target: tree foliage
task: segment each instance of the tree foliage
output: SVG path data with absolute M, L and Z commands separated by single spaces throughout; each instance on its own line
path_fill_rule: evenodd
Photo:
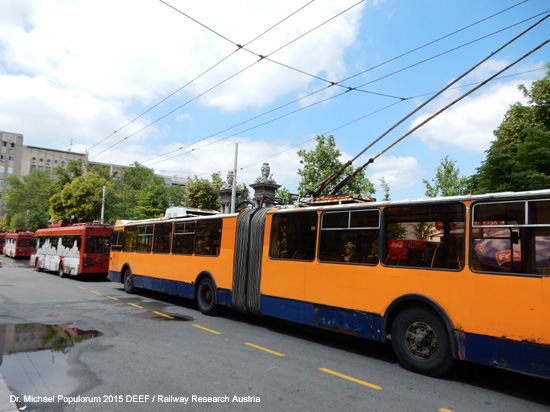
M 516 103 L 510 107 L 499 127 L 494 131 L 495 139 L 487 153 L 486 159 L 471 178 L 471 188 L 476 193 L 540 189 L 550 187 L 550 158 L 547 154 L 550 150 L 550 65 L 544 78 L 533 83 L 529 90 L 522 84 L 519 88 L 527 99 L 527 104 Z
M 335 140 L 333 135 L 326 137 L 323 134 L 316 137 L 317 144 L 315 149 L 309 151 L 303 150 L 299 150 L 300 163 L 304 167 L 298 170 L 298 174 L 302 177 L 298 187 L 299 192 L 303 195 L 316 189 L 323 180 L 334 172 L 340 169 L 344 164 L 338 159 L 342 156 L 340 150 L 336 148 Z M 356 177 L 356 178 L 343 187 L 341 192 L 355 193 L 359 194 L 368 195 L 374 194 L 375 190 L 373 185 L 365 176 L 362 170 Z M 344 175 L 331 184 L 334 186 L 348 175 L 354 172 L 354 168 L 351 166 L 345 170 Z M 328 194 L 331 189 L 327 187 L 322 194 Z
M 426 187 L 425 195 L 430 197 L 463 195 L 469 193 L 468 185 L 469 181 L 468 177 L 459 177 L 460 169 L 455 166 L 456 162 L 449 159 L 446 155 L 441 161 L 440 165 L 436 169 L 436 175 L 434 179 L 432 179 L 433 184 L 423 178 L 423 181 Z
M 141 219 L 159 217 L 163 216 L 169 204 L 167 190 L 164 186 L 164 180 L 159 176 L 155 174 L 153 170 L 134 162 L 130 167 L 123 170 L 120 180 L 116 182 L 116 187 L 115 189 L 118 193 L 118 197 L 111 206 L 118 211 L 118 219 Z
M 4 229 L 12 231 L 21 228 L 26 228 L 34 232 L 39 228 L 48 226 L 50 216 L 48 212 L 49 199 L 56 190 L 54 182 L 46 171 L 33 170 L 28 175 L 21 178 L 17 176 L 11 176 L 7 179 L 9 186 L 4 190 L 6 206 L 5 207 L 5 225 Z
M 102 186 L 109 184 L 108 179 L 98 173 L 93 172 L 89 172 L 84 175 L 74 178 L 71 182 L 66 184 L 61 191 L 54 194 L 50 199 L 50 205 L 49 212 L 54 221 L 71 219 L 73 217 L 78 217 L 82 218 L 86 216 L 88 220 L 100 219 L 102 192 Z
M 219 174 L 211 174 L 212 182 L 207 179 L 199 178 L 196 176 L 188 181 L 187 188 L 187 196 L 185 205 L 189 207 L 214 210 L 220 210 L 221 206 L 220 201 L 220 196 L 218 192 L 221 189 L 223 182 Z

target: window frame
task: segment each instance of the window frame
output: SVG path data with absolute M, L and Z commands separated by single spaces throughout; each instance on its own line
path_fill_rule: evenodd
M 485 275 L 515 276 L 524 277 L 550 277 L 550 266 L 544 270 L 546 268 L 541 268 L 541 273 L 530 273 L 515 271 L 512 266 L 509 271 L 496 269 L 490 270 L 494 266 L 490 265 L 488 269 L 474 267 L 476 261 L 480 261 L 476 250 L 484 239 L 489 240 L 489 237 L 476 237 L 475 231 L 478 230 L 484 231 L 490 229 L 510 229 L 510 237 L 498 237 L 493 238 L 505 240 L 509 238 L 512 243 L 513 233 L 518 233 L 515 235 L 519 241 L 523 238 L 528 236 L 535 229 L 542 229 L 547 228 L 550 232 L 550 221 L 547 223 L 530 223 L 530 204 L 546 202 L 550 204 L 550 199 L 546 198 L 537 198 L 533 199 L 526 198 L 522 199 L 497 200 L 491 201 L 484 200 L 475 202 L 471 206 L 470 231 L 469 254 L 470 257 L 469 262 L 470 270 L 476 274 Z M 498 224 L 499 221 L 490 221 L 498 223 L 482 224 L 487 221 L 476 222 L 477 211 L 480 206 L 510 204 L 523 204 L 523 223 L 510 223 Z M 516 249 L 510 248 L 511 261 L 514 261 L 513 257 Z M 533 235 L 534 240 L 536 243 L 536 235 Z M 521 245 L 518 251 L 522 252 Z M 520 260 L 520 266 L 524 261 Z M 474 242 L 481 241 L 476 245 Z M 517 232 L 512 230 L 517 228 Z M 536 258 L 536 248 L 535 250 L 535 260 Z
M 373 266 L 378 264 L 379 260 L 379 256 L 381 229 L 382 212 L 380 208 L 364 208 L 360 209 L 330 210 L 321 212 L 319 223 L 317 253 L 317 260 L 322 263 L 340 264 L 365 265 Z M 378 250 L 377 254 L 370 253 L 372 249 L 367 253 L 352 253 L 357 257 L 353 260 L 346 261 L 344 255 L 339 256 L 337 252 L 331 254 L 331 259 L 323 259 L 328 255 L 326 251 L 322 249 L 325 239 L 329 232 L 338 232 L 349 233 L 348 238 L 353 232 L 358 233 L 360 232 L 366 235 L 367 231 L 377 231 L 373 238 L 376 243 L 370 247 L 375 246 Z M 352 226 L 353 214 L 365 213 L 377 213 L 377 224 L 372 226 Z M 324 227 L 326 217 L 332 214 L 347 214 L 347 222 L 346 226 L 336 227 Z M 343 240 L 339 239 L 341 244 Z M 354 242 L 357 243 L 357 238 Z

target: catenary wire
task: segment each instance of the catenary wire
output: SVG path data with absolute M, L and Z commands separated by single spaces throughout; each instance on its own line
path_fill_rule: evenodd
M 156 103 L 143 112 L 103 139 L 92 146 L 88 150 L 92 149 L 129 125 L 133 123 L 158 106 L 169 99 L 176 94 L 212 70 L 231 57 L 243 47 L 239 46 L 238 48 L 203 72 Z M 295 11 L 246 43 L 247 45 L 250 44 L 269 32 L 277 26 L 291 17 L 315 1 L 316 0 L 312 0 Z M 171 7 L 173 7 L 161 0 L 165 4 Z
M 371 81 L 355 88 L 348 88 L 345 92 L 334 95 L 315 103 L 290 112 L 254 126 L 208 143 L 204 145 L 170 157 L 148 164 L 151 166 L 160 162 L 204 148 L 213 144 L 240 134 L 257 128 L 281 119 L 311 107 L 319 103 L 342 96 L 352 89 L 356 89 L 388 77 L 387 75 Z M 254 117 L 222 131 L 213 134 L 171 151 L 154 157 L 143 162 L 148 163 L 155 159 L 171 154 L 210 138 L 243 124 L 280 109 L 319 92 L 325 90 L 331 86 L 327 86 L 308 95 Z M 506 27 L 474 40 L 413 64 L 389 74 L 392 75 L 398 73 L 410 68 L 426 62 L 461 48 L 498 33 L 516 26 L 539 16 L 544 13 L 539 13 L 537 15 Z M 412 97 L 399 97 L 400 101 L 408 100 Z M 531 27 L 532 28 L 549 16 L 547 16 Z M 450 88 L 458 79 L 447 86 Z M 488 57 L 492 57 L 496 52 L 492 52 L 494 53 Z M 436 96 L 431 99 L 427 102 L 433 100 Z
M 216 84 L 198 95 L 172 110 L 164 115 L 151 122 L 138 130 L 112 145 L 91 157 L 93 158 L 101 154 L 119 144 L 123 142 L 166 117 L 190 103 L 196 100 L 211 91 L 218 87 L 252 67 L 269 56 L 279 51 L 283 48 L 293 43 L 293 40 L 283 46 L 268 54 L 264 56 L 260 56 L 259 60 L 256 61 L 244 68 L 235 73 L 229 77 Z M 332 19 L 330 19 L 315 27 L 316 29 L 322 26 Z M 303 34 L 297 38 L 302 38 L 305 34 Z M 310 29 L 306 34 L 313 32 Z

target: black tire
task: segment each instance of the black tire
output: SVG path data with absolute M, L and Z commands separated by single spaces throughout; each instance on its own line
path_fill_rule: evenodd
M 217 311 L 217 296 L 216 289 L 211 279 L 205 278 L 199 283 L 196 296 L 197 302 L 198 307 L 201 312 L 206 315 L 214 315 Z
M 135 292 L 135 288 L 133 282 L 133 276 L 131 270 L 128 268 L 126 268 L 123 273 L 123 283 L 124 291 L 129 294 L 133 294 Z
M 434 377 L 443 375 L 452 368 L 454 361 L 452 354 L 449 332 L 438 315 L 427 309 L 415 307 L 401 311 L 393 322 L 391 330 L 391 339 L 393 350 L 404 368 L 422 374 Z
M 60 262 L 58 269 L 58 274 L 60 278 L 64 278 L 67 277 L 67 276 L 64 271 L 64 266 L 62 262 Z

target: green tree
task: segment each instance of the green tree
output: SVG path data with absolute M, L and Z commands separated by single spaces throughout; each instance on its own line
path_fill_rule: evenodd
M 385 201 L 389 201 L 391 200 L 390 193 L 390 188 L 389 184 L 385 179 L 385 177 L 383 177 L 379 179 L 381 187 L 384 192 L 384 196 L 383 200 Z
M 456 162 L 449 159 L 446 155 L 441 161 L 440 165 L 436 169 L 436 175 L 434 179 L 432 179 L 433 184 L 423 178 L 423 181 L 426 187 L 425 195 L 430 197 L 464 195 L 470 192 L 468 187 L 469 181 L 468 177 L 459 177 L 460 169 L 455 166 Z
M 123 170 L 119 181 L 117 181 L 115 191 L 118 191 L 118 196 L 112 200 L 111 208 L 118 211 L 117 219 L 138 219 L 151 218 L 163 216 L 165 211 L 169 204 L 167 189 L 164 186 L 164 180 L 159 176 L 155 174 L 153 170 L 134 162 L 130 167 Z
M 66 185 L 72 182 L 74 179 L 84 175 L 86 172 L 86 168 L 83 159 L 76 159 L 68 162 L 66 166 L 59 165 L 55 168 L 54 172 L 57 177 L 56 183 L 61 190 L 65 185 Z
M 88 220 L 99 219 L 101 209 L 102 189 L 104 184 L 110 186 L 110 181 L 100 174 L 92 172 L 86 174 L 75 178 L 69 183 L 65 185 L 61 191 L 51 196 L 49 212 L 55 221 L 72 218 L 78 216 L 82 218 L 87 215 Z
M 488 150 L 486 159 L 477 170 L 470 183 L 473 191 L 478 193 L 540 189 L 550 187 L 550 157 L 547 156 L 550 149 L 550 64 L 545 77 L 532 83 L 530 90 L 521 84 L 519 88 L 527 99 L 527 104 L 515 103 L 508 110 L 502 122 L 494 132 L 495 139 Z
M 212 182 L 207 179 L 199 178 L 196 176 L 188 181 L 187 188 L 187 198 L 185 204 L 186 206 L 195 208 L 215 210 L 220 210 L 221 206 L 220 201 L 219 191 L 223 184 L 221 177 L 217 174 L 211 174 Z
M 321 182 L 327 177 L 342 167 L 343 163 L 339 159 L 342 153 L 336 147 L 334 136 L 328 136 L 320 135 L 316 137 L 317 144 L 315 149 L 309 151 L 303 150 L 298 150 L 298 155 L 303 168 L 298 170 L 298 174 L 302 177 L 298 187 L 299 192 L 303 195 L 316 189 Z M 371 195 L 375 193 L 374 185 L 366 178 L 362 170 L 356 177 L 356 178 L 343 187 L 341 192 L 353 193 L 367 195 Z M 331 184 L 333 187 L 346 176 L 353 173 L 354 169 L 351 165 L 345 171 L 344 175 Z M 327 187 L 322 194 L 328 194 L 331 189 Z
M 51 195 L 55 193 L 56 187 L 54 183 L 46 171 L 33 170 L 28 175 L 21 177 L 11 175 L 7 180 L 10 186 L 4 190 L 6 206 L 5 209 L 7 227 L 4 229 L 13 230 L 20 228 L 27 228 L 32 231 L 48 226 L 50 216 L 48 212 L 49 203 L 48 202 Z
M 184 187 L 178 185 L 174 185 L 169 187 L 168 187 L 166 191 L 167 193 L 167 198 L 169 206 L 180 206 L 184 204 L 186 196 Z

